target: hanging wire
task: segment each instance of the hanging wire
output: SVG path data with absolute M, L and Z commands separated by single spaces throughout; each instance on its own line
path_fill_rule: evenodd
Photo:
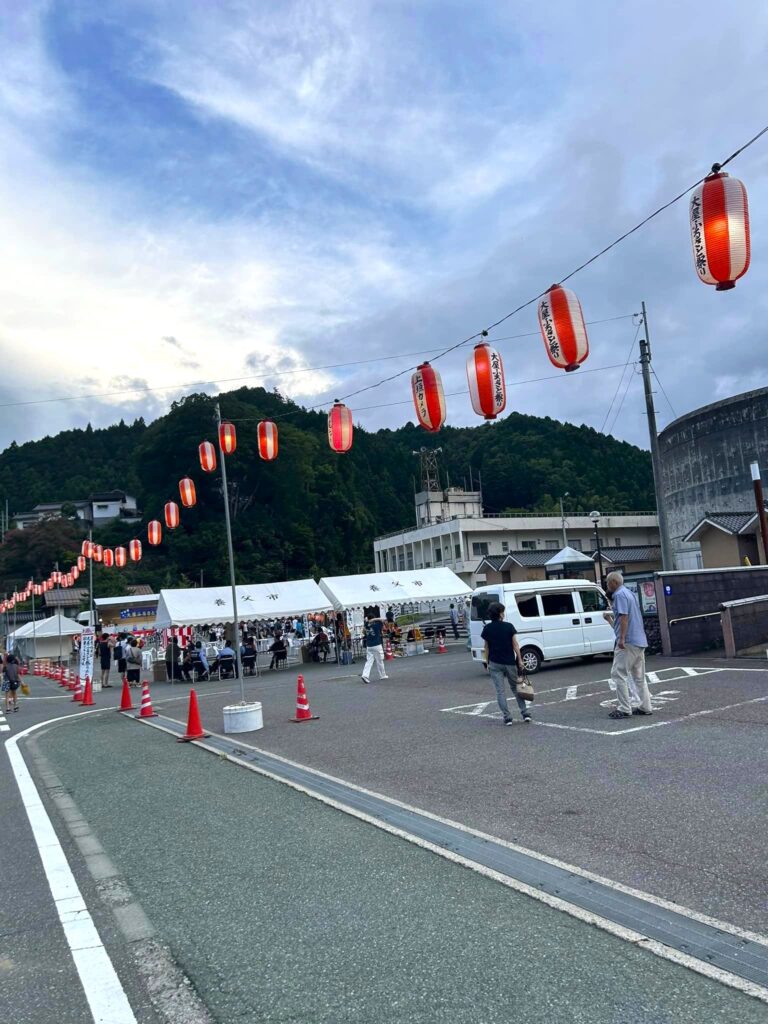
M 674 418 L 677 418 L 677 414 L 673 405 L 670 400 L 664 387 L 655 369 L 651 365 L 651 371 L 657 382 L 672 412 Z
M 627 366 L 629 366 L 642 323 L 642 321 L 637 324 L 635 334 L 630 346 L 622 371 L 621 375 L 600 429 L 600 433 L 604 432 L 607 423 L 625 377 Z
M 633 364 L 627 379 L 625 389 L 618 406 L 608 432 L 611 435 L 616 424 L 633 379 L 636 374 L 635 365 Z

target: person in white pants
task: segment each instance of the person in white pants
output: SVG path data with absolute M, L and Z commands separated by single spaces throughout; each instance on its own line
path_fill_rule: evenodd
M 624 584 L 623 575 L 617 571 L 609 573 L 606 582 L 607 588 L 612 597 L 612 613 L 605 613 L 605 618 L 612 622 L 616 638 L 616 643 L 610 680 L 615 684 L 617 696 L 617 708 L 609 713 L 611 719 L 629 718 L 633 715 L 652 715 L 651 697 L 645 674 L 645 651 L 647 644 L 640 608 L 636 597 Z
M 375 663 L 380 679 L 385 679 L 389 678 L 384 668 L 383 631 L 383 619 L 379 617 L 366 617 L 364 640 L 366 651 L 366 660 L 361 677 L 364 683 L 369 683 L 371 670 Z

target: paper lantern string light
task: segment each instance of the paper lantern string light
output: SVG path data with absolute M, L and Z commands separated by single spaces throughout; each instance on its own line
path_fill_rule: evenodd
M 141 560 L 142 554 L 142 547 L 141 543 L 137 538 L 130 541 L 128 546 L 129 556 L 132 561 L 137 562 Z
M 588 339 L 581 305 L 574 292 L 555 283 L 545 294 L 539 303 L 538 310 L 540 328 L 548 356 L 553 365 L 568 372 L 576 370 L 586 359 L 589 353 Z
M 750 238 L 748 204 L 746 189 L 741 181 L 720 170 L 720 165 L 715 164 L 711 173 L 693 192 L 690 203 L 690 222 L 695 270 L 703 283 L 716 286 L 717 291 L 734 289 L 736 281 L 746 273 L 750 264 Z
M 199 459 L 201 467 L 204 472 L 215 472 L 217 465 L 216 452 L 213 444 L 208 441 L 203 441 L 199 446 Z
M 271 421 L 259 421 L 257 428 L 257 438 L 259 455 L 262 460 L 271 461 L 277 457 L 278 453 L 278 429 L 275 423 Z
M 127 552 L 125 546 L 120 546 L 115 549 L 115 562 L 116 566 L 121 568 L 125 566 L 127 561 Z
M 113 566 L 114 562 L 114 553 L 112 549 L 106 548 L 103 552 L 103 563 L 105 567 L 109 568 Z
M 229 455 L 235 452 L 237 444 L 235 426 L 230 422 L 222 422 L 219 427 L 219 442 L 221 450 L 225 455 Z
M 196 505 L 196 491 L 194 482 L 190 477 L 186 477 L 179 481 L 179 490 L 182 505 L 186 508 L 190 508 Z
M 328 438 L 331 449 L 339 453 L 344 453 L 350 450 L 353 440 L 353 424 L 351 411 L 337 399 L 328 414 Z
M 420 425 L 429 432 L 438 432 L 445 421 L 446 411 L 444 393 L 440 373 L 432 367 L 429 362 L 423 362 L 412 376 L 412 392 L 415 409 Z
M 164 515 L 166 527 L 169 529 L 174 529 L 179 526 L 180 518 L 180 512 L 178 504 L 176 502 L 170 501 L 165 504 L 164 509 Z
M 151 520 L 148 525 L 148 540 L 150 545 L 155 546 L 160 545 L 162 538 L 162 526 L 159 520 Z
M 466 365 L 471 401 L 475 413 L 489 420 L 495 419 L 506 407 L 506 388 L 502 360 L 497 351 L 487 342 L 480 342 L 469 356 Z

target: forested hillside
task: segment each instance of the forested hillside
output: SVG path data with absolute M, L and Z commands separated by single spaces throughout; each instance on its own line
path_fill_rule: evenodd
M 413 485 L 418 476 L 418 459 L 411 453 L 423 446 L 441 446 L 442 481 L 460 484 L 481 473 L 486 511 L 557 511 L 557 495 L 569 491 L 568 511 L 653 509 L 654 503 L 649 454 L 587 428 L 514 413 L 497 423 L 468 428 L 446 428 L 434 436 L 413 425 L 370 433 L 356 428 L 353 449 L 342 456 L 328 449 L 325 413 L 307 411 L 261 388 L 244 388 L 219 397 L 223 416 L 237 425 L 238 449 L 228 462 L 239 578 L 253 582 L 370 569 L 374 536 L 413 524 Z M 138 566 L 98 571 L 97 590 L 114 592 L 118 572 L 123 583 L 148 582 L 154 587 L 197 582 L 203 569 L 205 584 L 226 583 L 226 560 L 218 473 L 206 475 L 199 468 L 196 448 L 202 439 L 215 439 L 212 398 L 195 394 L 174 405 L 167 415 L 147 426 L 142 420 L 101 430 L 72 430 L 0 453 L 0 497 L 9 499 L 11 511 L 28 511 L 36 502 L 80 499 L 96 489 L 123 488 L 136 495 L 146 520 L 161 516 L 164 502 L 178 499 L 178 480 L 189 473 L 197 483 L 198 505 L 182 512 L 182 525 L 155 550 L 144 543 L 144 558 Z M 0 553 L 0 582 L 6 591 L 33 574 L 48 573 L 52 559 L 70 562 L 79 547 L 77 528 L 62 523 L 31 531 L 12 531 Z M 276 420 L 279 430 L 279 459 L 263 463 L 256 450 L 256 424 L 263 417 Z M 97 539 L 109 547 L 129 540 L 125 525 L 105 527 Z M 137 533 L 146 542 L 145 524 Z

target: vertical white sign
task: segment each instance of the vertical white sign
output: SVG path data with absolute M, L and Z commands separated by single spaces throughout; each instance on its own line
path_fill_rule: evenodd
M 86 677 L 89 677 L 93 683 L 94 652 L 95 648 L 95 631 L 94 627 L 89 626 L 83 628 L 81 635 L 80 646 L 80 653 L 79 674 L 82 686 L 84 685 Z

